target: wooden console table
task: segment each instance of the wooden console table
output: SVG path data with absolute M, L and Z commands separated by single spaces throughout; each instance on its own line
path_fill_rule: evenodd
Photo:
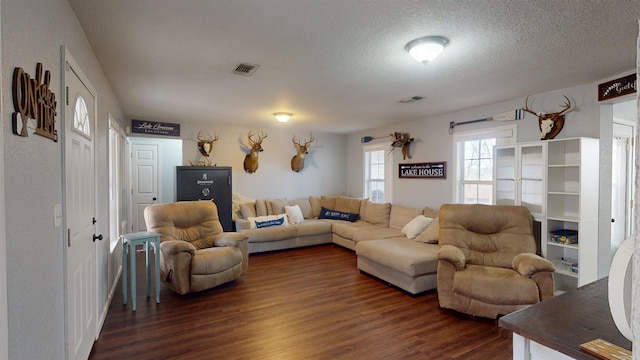
M 608 278 L 604 278 L 540 303 L 502 317 L 499 321 L 500 326 L 513 332 L 513 359 L 599 359 L 581 350 L 579 345 L 599 338 L 629 350 L 632 348 L 632 343 L 623 336 L 616 327 L 610 312 L 608 301 Z

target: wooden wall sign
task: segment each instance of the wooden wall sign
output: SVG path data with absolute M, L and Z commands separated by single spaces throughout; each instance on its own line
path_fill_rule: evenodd
M 30 77 L 22 68 L 18 67 L 14 69 L 12 88 L 13 100 L 15 111 L 12 116 L 12 125 L 13 133 L 19 136 L 28 137 L 27 127 L 28 123 L 28 119 L 36 119 L 37 123 L 35 133 L 57 142 L 58 138 L 55 122 L 57 102 L 55 94 L 50 89 L 50 73 L 48 70 L 44 72 L 44 80 L 43 77 L 43 65 L 37 62 L 35 79 Z
M 637 78 L 636 74 L 632 74 L 627 76 L 603 83 L 598 85 L 598 101 L 604 101 L 628 94 L 634 93 L 637 91 L 636 86 Z
M 415 163 L 399 164 L 399 178 L 437 179 L 446 179 L 446 162 L 445 161 L 441 162 L 421 163 Z
M 180 124 L 158 122 L 137 120 L 133 119 L 132 122 L 132 132 L 135 133 L 149 134 L 156 135 L 173 136 L 180 137 Z

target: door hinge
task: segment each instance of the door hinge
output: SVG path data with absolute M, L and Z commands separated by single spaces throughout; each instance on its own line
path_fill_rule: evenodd
M 66 95 L 65 93 L 66 100 L 66 104 L 68 107 L 69 103 L 69 88 L 67 85 L 66 90 Z
M 70 242 L 71 236 L 71 232 L 69 227 L 67 233 L 68 247 L 71 247 L 71 240 Z
M 231 183 L 231 176 L 228 176 L 228 184 L 230 187 Z
M 634 200 L 630 200 L 630 208 L 633 208 L 634 206 Z

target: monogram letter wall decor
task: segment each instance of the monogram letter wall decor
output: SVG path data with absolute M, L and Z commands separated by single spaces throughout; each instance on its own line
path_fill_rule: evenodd
M 50 89 L 50 81 L 51 75 L 48 70 L 44 72 L 44 80 L 43 77 L 43 67 L 41 63 L 37 63 L 35 78 L 32 79 L 30 75 L 24 72 L 23 68 L 15 68 L 13 76 L 13 100 L 15 111 L 12 116 L 12 127 L 14 134 L 24 137 L 28 137 L 27 127 L 28 123 L 28 119 L 36 119 L 37 123 L 35 133 L 48 138 L 56 142 L 58 141 L 57 131 L 55 128 L 55 118 L 57 114 L 56 110 L 57 104 L 55 95 Z

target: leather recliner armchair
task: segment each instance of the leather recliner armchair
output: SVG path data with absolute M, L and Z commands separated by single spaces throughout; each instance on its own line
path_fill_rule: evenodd
M 177 293 L 183 294 L 205 290 L 234 280 L 247 273 L 248 265 L 248 248 L 246 236 L 235 232 L 224 232 L 219 221 L 217 208 L 214 202 L 208 201 L 186 201 L 173 203 L 151 205 L 144 209 L 144 216 L 148 232 L 152 231 L 160 234 L 160 268 L 161 278 L 164 284 Z
M 437 289 L 440 306 L 471 315 L 492 318 L 509 313 L 552 297 L 554 292 L 553 275 L 555 268 L 551 262 L 535 254 L 536 248 L 532 226 L 532 217 L 528 209 L 522 206 L 511 206 L 468 204 L 445 204 L 440 207 L 439 224 L 439 242 L 441 248 L 438 254 Z

